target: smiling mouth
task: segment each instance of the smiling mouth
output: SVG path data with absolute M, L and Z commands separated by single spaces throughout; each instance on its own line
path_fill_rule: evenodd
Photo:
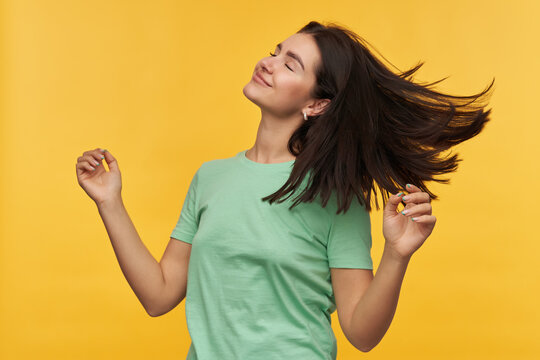
M 264 84 L 269 87 L 271 87 L 271 85 L 266 82 L 258 73 L 256 73 L 252 76 L 255 78 L 260 82 Z

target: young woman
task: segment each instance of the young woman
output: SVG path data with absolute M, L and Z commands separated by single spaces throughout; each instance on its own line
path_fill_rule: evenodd
M 98 148 L 83 153 L 75 166 L 79 184 L 97 205 L 123 273 L 142 305 L 151 316 L 160 316 L 174 308 L 185 298 L 188 329 L 192 340 L 186 359 L 337 359 L 336 340 L 330 324 L 331 313 L 337 310 L 340 326 L 350 343 L 363 352 L 369 351 L 381 341 L 393 318 L 403 278 L 410 258 L 432 232 L 437 218 L 432 214 L 431 200 L 438 198 L 423 185 L 427 181 L 449 182 L 432 177 L 457 170 L 458 157 L 438 158 L 441 152 L 478 134 L 488 120 L 489 112 L 481 102 L 492 86 L 473 96 L 450 96 L 430 89 L 431 84 L 418 84 L 408 79 L 422 64 L 395 75 L 373 56 L 359 36 L 339 25 L 311 22 L 277 45 L 273 53 L 256 63 L 252 78 L 243 90 L 244 95 L 261 109 L 261 120 L 253 147 L 228 158 L 204 162 L 193 176 L 179 218 L 160 263 L 155 260 L 140 239 L 122 202 L 120 173 L 117 160 L 110 152 Z M 384 251 L 375 277 L 372 272 L 370 206 L 375 181 L 381 190 L 384 203 L 383 223 Z M 109 173 L 99 166 L 104 159 L 110 168 Z M 400 203 L 404 205 L 404 211 L 397 211 Z

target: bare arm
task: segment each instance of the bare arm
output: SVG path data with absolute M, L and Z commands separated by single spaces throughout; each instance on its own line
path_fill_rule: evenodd
M 148 314 L 152 316 L 158 316 L 169 311 L 182 301 L 185 296 L 187 266 L 191 245 L 172 239 L 159 264 L 151 254 L 141 240 L 129 216 L 121 198 L 117 198 L 113 201 L 97 203 L 99 213 L 104 223 L 116 256 L 122 271 L 130 286 Z
M 401 287 L 410 258 L 404 259 L 393 256 L 390 250 L 385 247 L 382 258 L 376 273 L 373 279 L 352 311 L 352 317 L 349 323 L 350 329 L 350 335 L 353 345 L 365 352 L 370 350 L 376 346 L 381 340 L 388 329 L 393 319 L 397 306 Z
M 120 169 L 117 159 L 106 149 L 98 148 L 84 152 L 77 160 L 76 167 L 77 181 L 86 193 L 96 203 L 100 215 L 104 223 L 116 256 L 122 271 L 132 289 L 148 314 L 152 316 L 158 316 L 167 312 L 176 306 L 185 297 L 187 281 L 187 271 L 192 245 L 172 238 L 159 264 L 142 242 L 124 206 L 121 195 L 122 186 Z M 109 172 L 101 165 L 103 159 L 108 164 Z

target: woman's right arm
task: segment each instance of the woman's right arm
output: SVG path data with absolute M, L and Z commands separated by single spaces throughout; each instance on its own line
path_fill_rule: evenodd
M 79 184 L 97 205 L 99 213 L 104 223 L 116 256 L 122 271 L 127 281 L 146 311 L 151 316 L 159 316 L 169 311 L 182 301 L 186 294 L 187 274 L 191 245 L 172 238 L 159 264 L 142 242 L 128 214 L 121 197 L 121 176 L 117 161 L 109 152 L 98 149 L 85 152 L 78 160 L 76 167 Z M 104 159 L 107 163 L 110 170 L 106 171 L 100 163 Z
M 187 268 L 189 261 L 189 255 L 186 250 L 191 249 L 191 245 L 186 243 L 184 251 L 178 249 L 180 241 L 172 238 L 163 256 L 162 260 L 159 264 L 141 240 L 129 216 L 121 198 L 98 204 L 98 210 L 105 226 L 117 259 L 124 276 L 142 305 L 150 316 L 159 316 L 165 314 L 179 304 L 185 296 L 187 280 Z M 178 272 L 173 271 L 176 268 Z

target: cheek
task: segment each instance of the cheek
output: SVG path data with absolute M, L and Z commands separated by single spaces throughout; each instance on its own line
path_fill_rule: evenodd
M 301 78 L 294 76 L 284 76 L 280 78 L 275 80 L 274 88 L 280 97 L 286 97 L 291 100 L 300 98 L 304 99 L 309 90 L 307 85 Z
M 309 90 L 306 83 L 299 77 L 293 78 L 289 76 L 280 78 L 275 78 L 272 99 L 270 101 L 273 105 L 275 111 L 284 116 L 289 116 L 298 112 L 299 107 L 301 107 L 307 98 Z

